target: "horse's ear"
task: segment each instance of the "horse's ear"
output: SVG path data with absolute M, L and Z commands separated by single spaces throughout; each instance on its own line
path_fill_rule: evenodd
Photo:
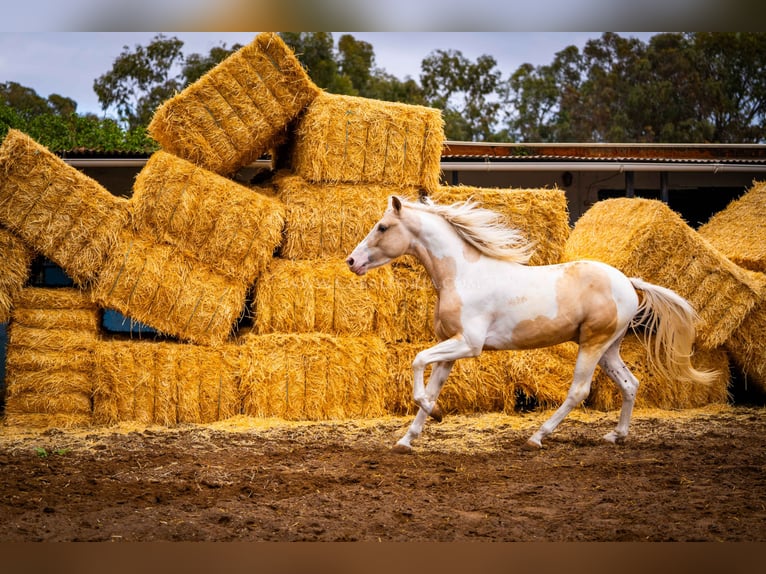
M 396 196 L 391 196 L 391 205 L 394 210 L 397 214 L 401 211 L 402 205 L 400 198 Z

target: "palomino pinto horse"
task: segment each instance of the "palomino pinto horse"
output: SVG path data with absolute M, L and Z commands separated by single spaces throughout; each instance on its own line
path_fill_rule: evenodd
M 526 448 L 541 449 L 543 439 L 553 431 L 572 409 L 588 396 L 595 367 L 599 364 L 621 391 L 623 401 L 616 429 L 603 437 L 612 444 L 625 440 L 639 383 L 620 358 L 619 346 L 630 325 L 644 324 L 657 340 L 650 346 L 655 366 L 671 379 L 709 383 L 715 374 L 694 369 L 690 362 L 695 333 L 695 312 L 689 303 L 671 290 L 626 275 L 604 263 L 584 260 L 545 266 L 526 266 L 533 248 L 516 230 L 500 225 L 498 214 L 478 207 L 470 201 L 443 206 L 424 199 L 416 204 L 393 196 L 382 218 L 347 258 L 348 268 L 359 276 L 404 254 L 412 254 L 424 265 L 439 296 L 435 309 L 435 333 L 441 342 L 417 354 L 414 360 L 413 398 L 419 409 L 414 421 L 393 449 L 398 452 L 411 452 L 411 441 L 420 435 L 428 415 L 439 421 L 443 414 L 436 401 L 456 359 L 478 356 L 484 349 L 533 349 L 575 340 L 579 345 L 573 379 L 565 401 L 527 442 Z M 434 363 L 427 387 L 424 383 L 424 369 Z

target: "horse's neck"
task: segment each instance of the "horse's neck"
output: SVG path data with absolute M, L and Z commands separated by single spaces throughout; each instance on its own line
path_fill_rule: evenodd
M 454 287 L 457 278 L 464 267 L 466 251 L 473 250 L 458 234 L 451 225 L 438 216 L 431 214 L 421 214 L 421 220 L 422 226 L 416 242 L 414 243 L 411 253 L 423 264 L 437 291 Z

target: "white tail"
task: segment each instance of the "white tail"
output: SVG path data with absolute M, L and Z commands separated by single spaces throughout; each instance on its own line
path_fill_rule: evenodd
M 646 327 L 642 342 L 650 352 L 652 365 L 668 379 L 708 384 L 714 381 L 717 375 L 716 371 L 702 371 L 692 367 L 691 360 L 696 332 L 694 324 L 698 316 L 690 303 L 672 290 L 646 282 L 637 278 L 629 278 L 634 288 L 642 292 L 643 297 L 633 321 L 634 325 L 642 324 Z M 653 344 L 649 339 L 654 335 Z

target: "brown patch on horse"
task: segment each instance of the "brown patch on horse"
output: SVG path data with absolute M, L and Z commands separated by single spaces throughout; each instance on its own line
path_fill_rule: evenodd
M 573 340 L 585 346 L 597 346 L 609 340 L 614 334 L 618 319 L 617 305 L 611 293 L 611 282 L 607 274 L 599 269 L 575 263 L 567 267 L 556 285 L 557 299 L 559 314 L 554 317 L 541 316 L 518 323 L 512 334 L 512 341 L 517 348 L 536 348 L 550 343 L 552 333 L 557 333 L 560 341 Z

